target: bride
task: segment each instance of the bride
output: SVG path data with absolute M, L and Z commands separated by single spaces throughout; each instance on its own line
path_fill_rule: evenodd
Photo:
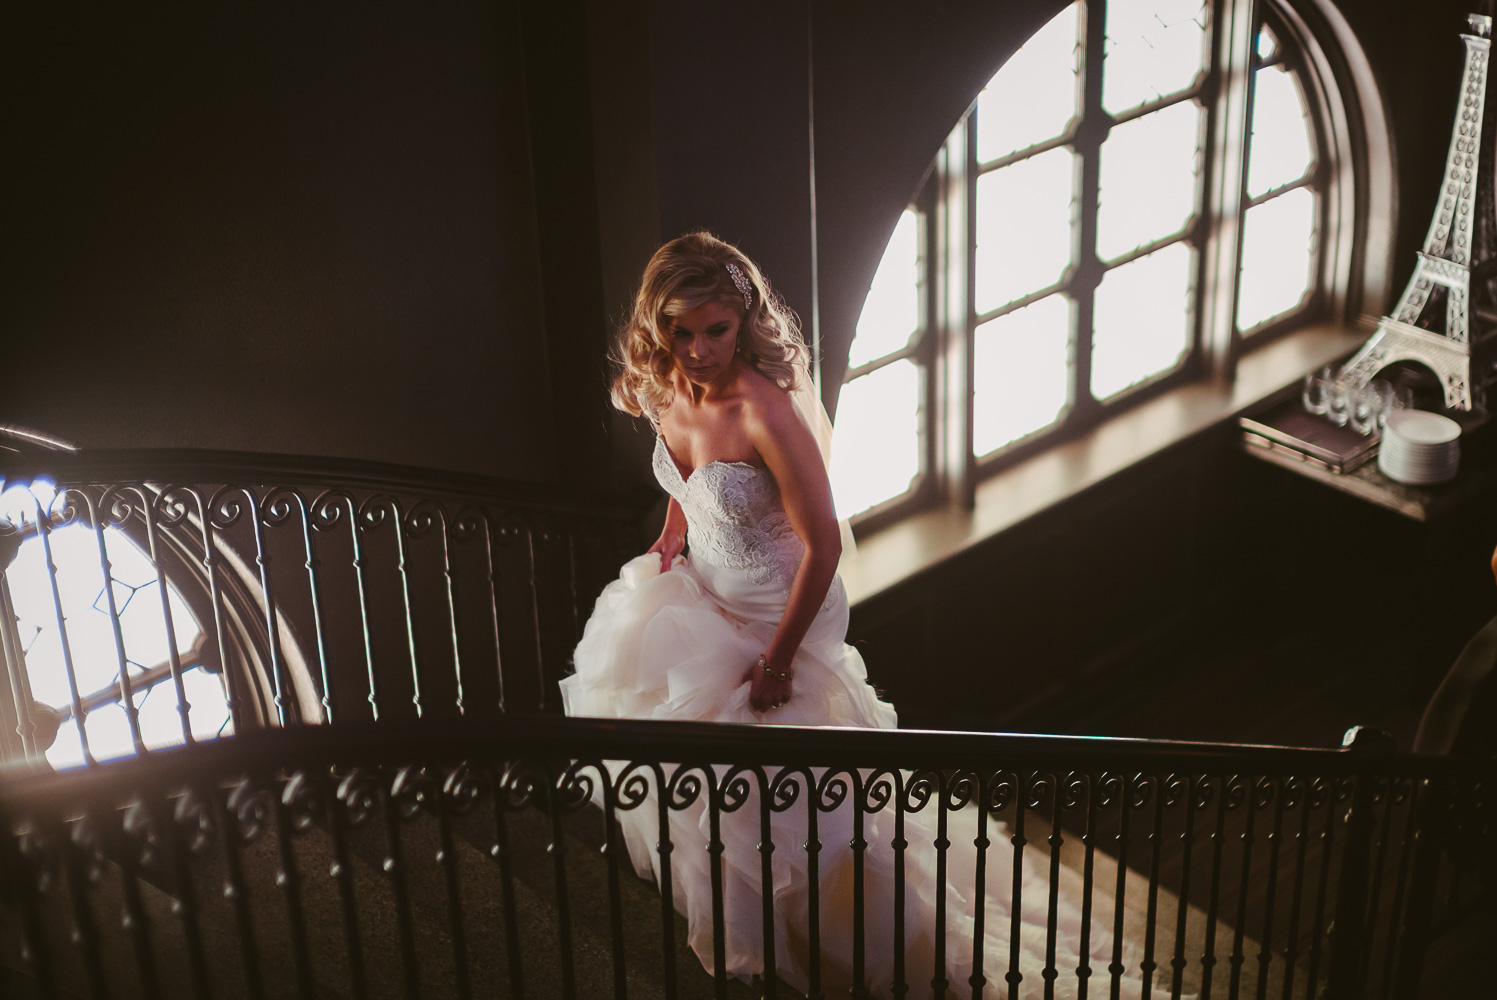
M 791 316 L 752 261 L 734 247 L 706 233 L 690 233 L 660 247 L 645 270 L 631 318 L 620 332 L 613 402 L 629 414 L 646 416 L 656 431 L 652 470 L 670 498 L 662 534 L 647 553 L 629 562 L 600 596 L 575 653 L 575 673 L 560 682 L 566 711 L 571 716 L 881 728 L 895 728 L 896 712 L 871 689 L 860 653 L 845 643 L 849 604 L 836 568 L 843 547 L 826 471 L 828 424 L 807 375 L 808 353 Z M 903 963 L 893 959 L 894 810 L 865 817 L 864 897 L 867 985 L 887 997 L 896 968 L 913 984 L 944 979 L 965 994 L 972 971 L 975 810 L 965 810 L 966 834 L 950 831 L 945 893 L 937 893 L 934 806 L 905 816 Z M 1046 995 L 1048 879 L 1025 874 L 1020 938 L 1011 944 L 1012 855 L 1007 838 L 994 829 L 986 859 L 984 965 L 990 995 L 1007 995 L 1010 958 L 1018 956 L 1023 997 Z M 763 911 L 758 809 L 744 808 L 720 816 L 725 971 L 744 979 L 763 973 Z M 774 957 L 778 977 L 804 993 L 811 978 L 806 824 L 799 809 L 773 814 Z M 853 975 L 850 808 L 821 821 L 818 887 L 821 986 L 847 986 Z M 687 917 L 689 943 L 709 972 L 715 968 L 707 817 L 700 801 L 690 809 L 671 811 L 671 872 L 676 909 Z M 1088 962 L 1074 952 L 1082 921 L 1077 890 L 1058 897 L 1054 996 L 1074 996 L 1078 966 L 1095 969 L 1094 992 L 1105 992 L 1112 943 L 1099 925 L 1091 927 Z M 655 808 L 650 804 L 618 814 L 639 875 L 660 881 Z M 932 969 L 937 907 L 944 897 L 946 969 Z

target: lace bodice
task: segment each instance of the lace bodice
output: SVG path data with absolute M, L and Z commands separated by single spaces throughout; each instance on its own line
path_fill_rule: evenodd
M 787 520 L 776 481 L 766 469 L 738 462 L 708 462 L 683 478 L 662 437 L 657 437 L 652 468 L 662 487 L 681 505 L 688 522 L 688 542 L 693 559 L 717 566 L 745 571 L 756 585 L 774 583 L 787 591 L 803 556 L 805 547 Z

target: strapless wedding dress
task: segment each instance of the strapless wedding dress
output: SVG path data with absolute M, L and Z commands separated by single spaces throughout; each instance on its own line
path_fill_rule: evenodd
M 683 477 L 661 438 L 652 457 L 655 476 L 687 515 L 689 553 L 664 573 L 654 552 L 628 562 L 599 598 L 575 653 L 575 673 L 560 682 L 566 714 L 573 716 L 894 729 L 897 714 L 869 685 L 863 659 L 845 640 L 849 604 L 838 577 L 794 658 L 793 696 L 785 706 L 759 714 L 750 707 L 746 672 L 772 637 L 804 550 L 786 517 L 776 483 L 766 469 L 742 463 L 711 462 Z M 745 979 L 762 973 L 762 886 L 759 808 L 753 802 L 721 817 L 726 972 Z M 795 807 L 772 815 L 776 967 L 780 978 L 803 993 L 808 989 L 808 882 L 804 788 Z M 818 817 L 821 984 L 829 996 L 851 983 L 853 944 L 851 806 Z M 932 980 L 937 901 L 935 801 L 905 817 L 905 978 L 916 995 L 925 995 Z M 689 943 L 709 973 L 714 967 L 709 817 L 702 801 L 671 814 L 671 874 L 675 907 L 687 918 Z M 865 816 L 865 971 L 874 996 L 889 996 L 894 973 L 894 808 Z M 972 995 L 976 810 L 968 808 L 950 815 L 944 899 L 946 976 L 954 993 Z M 1006 828 L 989 822 L 987 832 L 983 962 L 987 996 L 1008 996 L 1013 853 Z M 1090 996 L 1108 996 L 1112 943 L 1104 925 L 1091 925 L 1087 961 L 1075 952 L 1083 924 L 1077 887 L 1062 886 L 1057 902 L 1054 997 L 1077 996 L 1079 966 L 1091 968 Z M 1022 998 L 1045 996 L 1050 892 L 1047 861 L 1032 850 L 1026 858 L 1018 951 Z M 617 814 L 637 873 L 660 883 L 654 788 L 649 802 Z M 1124 996 L 1138 996 L 1138 982 L 1125 980 Z

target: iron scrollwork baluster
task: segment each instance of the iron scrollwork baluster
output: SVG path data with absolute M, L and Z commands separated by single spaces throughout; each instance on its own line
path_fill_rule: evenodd
M 459 511 L 454 521 L 453 534 L 454 540 L 459 543 L 475 537 L 482 539 L 485 561 L 485 577 L 488 583 L 490 611 L 493 633 L 494 666 L 497 685 L 497 710 L 502 714 L 507 709 L 500 635 L 501 622 L 498 584 L 494 556 L 493 529 L 486 511 L 476 507 L 466 507 Z

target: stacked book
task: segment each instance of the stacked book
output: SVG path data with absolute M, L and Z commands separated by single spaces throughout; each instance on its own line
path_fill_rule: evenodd
M 1338 473 L 1350 472 L 1376 455 L 1379 439 L 1376 433 L 1365 437 L 1344 426 L 1339 426 L 1325 417 L 1307 413 L 1296 396 L 1259 415 L 1240 418 L 1239 422 L 1246 442 L 1251 446 L 1258 447 Z

